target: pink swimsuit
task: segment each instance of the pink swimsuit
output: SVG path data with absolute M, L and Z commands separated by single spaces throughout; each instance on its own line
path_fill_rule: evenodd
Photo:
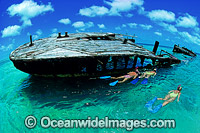
M 128 75 L 124 75 L 125 78 L 131 78 L 133 76 Z

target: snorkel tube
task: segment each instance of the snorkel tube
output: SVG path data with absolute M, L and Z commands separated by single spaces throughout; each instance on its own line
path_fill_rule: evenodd
M 180 85 L 176 88 L 178 89 L 181 85 Z
M 137 69 L 140 67 L 136 67 L 135 70 L 136 73 L 139 74 L 140 74 L 139 70 Z

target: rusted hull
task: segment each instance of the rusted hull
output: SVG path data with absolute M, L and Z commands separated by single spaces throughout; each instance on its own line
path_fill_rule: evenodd
M 107 65 L 108 57 L 88 57 L 86 58 L 63 58 L 55 59 L 35 60 L 29 61 L 25 60 L 21 60 L 13 61 L 14 64 L 16 68 L 22 71 L 33 75 L 42 76 L 62 76 L 66 77 L 87 76 L 91 76 L 100 73 L 104 73 L 109 72 L 107 71 L 113 72 L 117 69 L 120 69 L 115 66 L 114 68 L 114 61 L 111 66 L 109 66 Z M 122 66 L 121 69 L 125 69 L 125 64 L 123 68 Z M 120 56 L 119 59 L 121 58 Z M 133 68 L 133 63 L 132 66 Z M 126 68 L 129 69 L 131 68 Z
M 173 52 L 182 53 L 186 55 L 187 55 L 195 57 L 197 55 L 195 53 L 190 50 L 187 49 L 187 48 L 176 46 L 178 45 L 174 45 L 174 47 Z
M 134 69 L 137 63 L 137 58 L 141 58 L 143 57 L 133 56 L 101 56 L 97 57 L 77 58 L 59 58 L 55 59 L 35 60 L 30 61 L 26 60 L 12 60 L 16 68 L 22 71 L 36 76 L 51 77 L 81 77 L 85 76 L 90 77 L 97 77 L 103 75 L 109 74 L 110 75 L 122 74 L 124 72 L 129 71 Z M 169 58 L 165 58 L 161 59 L 155 59 L 154 63 L 149 64 L 149 66 L 162 65 L 167 65 L 176 64 L 180 63 L 180 60 L 177 60 Z M 144 61 L 140 63 L 143 65 Z

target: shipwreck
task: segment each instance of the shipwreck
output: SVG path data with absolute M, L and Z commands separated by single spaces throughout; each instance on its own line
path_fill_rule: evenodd
M 50 37 L 32 41 L 32 37 L 30 35 L 30 42 L 20 46 L 10 54 L 10 59 L 13 63 L 16 68 L 22 71 L 36 76 L 55 77 L 78 77 L 83 76 L 96 77 L 102 75 L 109 74 L 113 74 L 120 73 L 125 70 L 129 70 L 134 69 L 139 59 L 142 65 L 146 59 L 151 60 L 150 64 L 153 66 L 158 65 L 166 65 L 177 64 L 181 62 L 180 60 L 173 56 L 169 53 L 163 50 L 164 54 L 155 55 L 159 44 L 156 40 L 156 42 L 152 52 L 135 43 L 134 36 L 123 35 L 119 34 L 111 33 L 78 33 L 68 34 L 67 32 L 62 36 L 60 32 L 57 37 Z
M 192 50 L 190 50 L 184 47 L 180 47 L 180 46 L 175 44 L 173 50 L 173 52 L 182 53 L 189 56 L 195 57 L 196 56 L 196 52 L 195 54 Z

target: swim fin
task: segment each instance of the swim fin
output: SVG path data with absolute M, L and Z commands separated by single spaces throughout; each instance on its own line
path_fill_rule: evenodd
M 118 80 L 115 81 L 108 84 L 111 86 L 115 86 L 118 82 Z
M 135 79 L 129 83 L 136 84 L 139 80 L 139 78 L 137 78 Z
M 148 83 L 148 79 L 146 78 L 140 83 L 143 84 L 147 84 Z
M 110 76 L 103 76 L 99 77 L 99 79 L 108 79 L 112 77 Z
M 157 99 L 157 97 L 155 97 L 155 98 L 149 101 L 145 104 L 145 107 L 149 108 L 150 106 L 152 109 L 152 106 Z
M 149 112 L 153 113 L 157 113 L 162 107 L 162 103 L 160 104 L 154 108 L 154 109 Z

